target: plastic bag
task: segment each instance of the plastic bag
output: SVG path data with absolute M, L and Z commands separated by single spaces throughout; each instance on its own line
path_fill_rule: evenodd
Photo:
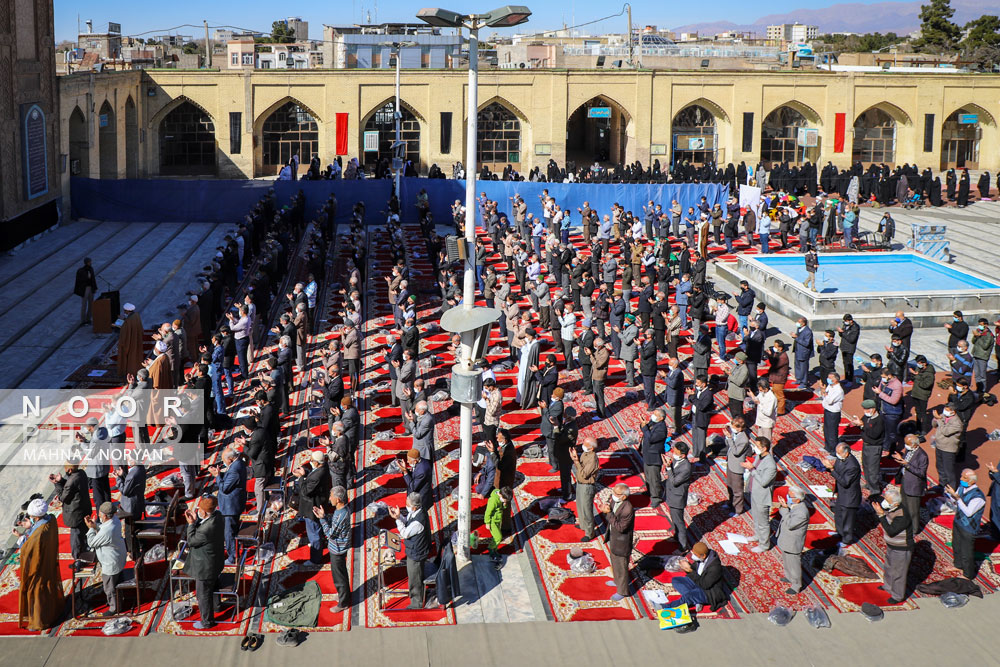
M 488 349 L 487 354 L 494 356 L 505 355 L 505 349 L 498 345 L 494 345 Z
M 399 468 L 398 460 L 392 459 L 386 466 L 384 470 L 385 474 L 399 474 L 402 472 Z
M 174 488 L 183 487 L 183 480 L 179 472 L 175 473 L 172 473 L 162 480 L 159 486 L 161 488 Z
M 119 617 L 108 620 L 102 627 L 102 633 L 107 636 L 120 635 L 130 630 L 133 624 L 132 618 Z
M 383 431 L 379 431 L 374 433 L 372 437 L 372 441 L 381 441 L 392 440 L 395 436 L 394 431 L 390 430 Z
M 633 446 L 639 444 L 641 441 L 642 437 L 640 433 L 633 430 L 629 430 L 622 438 L 622 443 L 629 446 Z
M 991 431 L 988 435 L 988 439 L 994 441 L 1000 440 L 1000 428 Z
M 596 402 L 593 400 L 586 400 L 581 404 L 581 408 L 585 410 L 596 410 Z
M 701 501 L 700 497 L 697 493 L 693 492 L 689 492 L 688 496 L 687 505 L 689 507 L 691 507 L 699 505 Z
M 771 609 L 768 615 L 768 620 L 775 625 L 783 627 L 784 626 L 791 622 L 795 615 L 794 611 L 779 605 Z
M 542 448 L 538 445 L 532 445 L 527 447 L 522 454 L 522 457 L 526 459 L 538 459 L 543 458 L 545 454 Z
M 261 564 L 269 562 L 274 558 L 276 552 L 274 544 L 270 541 L 259 546 L 256 552 L 255 559 L 258 564 Z
M 438 391 L 431 396 L 431 400 L 434 402 L 440 402 L 445 400 L 449 398 L 448 392 L 443 391 Z
M 582 557 L 574 559 L 567 554 L 567 561 L 570 566 L 570 570 L 575 573 L 586 574 L 593 573 L 596 569 L 596 563 L 592 555 L 585 552 Z
M 817 629 L 831 627 L 831 623 L 828 615 L 824 608 L 819 605 L 814 605 L 806 609 L 806 616 L 808 621 L 811 626 Z
M 183 620 L 193 615 L 193 605 L 185 603 L 186 604 L 176 605 L 173 608 L 173 621 L 179 621 Z
M 388 514 L 388 507 L 386 503 L 382 501 L 374 501 L 367 506 L 368 513 L 377 520 L 389 515 Z
M 959 608 L 966 605 L 969 599 L 968 595 L 951 592 L 946 592 L 939 597 L 939 599 L 944 606 L 948 608 Z
M 681 570 L 680 564 L 686 559 L 683 556 L 675 555 L 673 556 L 665 557 L 663 565 L 665 571 L 674 572 L 680 572 Z
M 166 551 L 165 547 L 162 543 L 158 543 L 151 548 L 144 554 L 143 559 L 144 563 L 148 564 L 164 560 L 166 556 Z

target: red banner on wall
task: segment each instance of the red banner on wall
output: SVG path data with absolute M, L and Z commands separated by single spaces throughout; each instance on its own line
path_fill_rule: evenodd
M 834 153 L 843 153 L 845 146 L 846 117 L 846 113 L 835 113 L 835 120 Z
M 348 113 L 335 113 L 336 146 L 335 151 L 337 155 L 348 155 Z

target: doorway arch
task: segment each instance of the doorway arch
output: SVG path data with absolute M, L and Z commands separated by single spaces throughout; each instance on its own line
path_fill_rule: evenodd
M 628 133 L 627 129 L 632 120 L 622 106 L 605 96 L 599 95 L 590 99 L 575 110 L 567 119 L 566 132 L 566 160 L 574 162 L 579 168 L 594 162 L 616 165 L 626 163 Z
M 993 118 L 985 109 L 970 104 L 959 108 L 947 117 L 942 125 L 941 146 L 941 169 L 958 168 L 978 169 L 980 160 L 980 147 L 984 126 L 996 125 Z
M 138 130 L 137 111 L 136 106 L 131 96 L 126 99 L 125 108 L 125 142 L 126 178 L 138 178 Z
M 895 155 L 897 132 L 897 119 L 881 106 L 873 106 L 861 113 L 854 122 L 853 129 L 854 133 L 852 149 L 852 162 L 860 162 L 865 165 L 872 164 L 882 164 L 893 165 L 895 161 Z
M 684 108 L 675 115 L 672 121 L 672 164 L 683 162 L 698 166 L 717 162 L 718 125 L 716 117 L 706 106 L 695 103 Z
M 160 175 L 207 175 L 216 173 L 216 141 L 213 122 L 205 111 L 189 101 L 185 100 L 176 106 L 162 118 L 159 127 Z
M 117 168 L 117 130 L 116 115 L 109 101 L 105 100 L 99 110 L 98 117 L 99 173 L 101 179 L 113 179 L 118 177 Z
M 319 136 L 318 121 L 314 114 L 297 100 L 290 99 L 276 108 L 266 117 L 260 127 L 260 143 L 262 151 L 262 175 L 275 175 L 287 164 L 293 155 L 298 155 L 299 161 L 298 174 L 307 172 L 312 156 L 319 156 Z
M 479 110 L 477 126 L 477 169 L 481 170 L 484 165 L 494 172 L 501 172 L 509 163 L 515 170 L 520 171 L 521 158 L 521 135 L 522 129 L 520 117 L 514 110 L 495 99 Z
M 364 121 L 360 146 L 365 147 L 365 132 L 378 132 L 377 150 L 373 151 L 363 151 L 363 158 L 365 167 L 373 167 L 384 158 L 392 159 L 392 145 L 395 140 L 395 98 L 390 98 L 374 109 Z M 400 104 L 401 113 L 400 126 L 401 141 L 406 143 L 405 159 L 411 160 L 416 170 L 420 173 L 420 128 L 421 120 L 407 103 L 401 99 Z
M 71 113 L 69 120 L 70 173 L 74 176 L 89 177 L 89 138 L 86 117 L 78 105 Z
M 811 118 L 799 108 L 789 103 L 778 107 L 766 116 L 761 126 L 761 161 L 767 165 L 774 163 L 787 163 L 791 165 L 800 165 L 807 161 L 814 163 L 818 160 L 821 146 L 803 147 L 798 145 L 798 132 L 800 128 L 816 127 L 818 118 Z

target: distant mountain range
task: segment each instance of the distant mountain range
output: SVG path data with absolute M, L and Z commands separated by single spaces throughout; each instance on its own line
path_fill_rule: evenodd
M 737 24 L 725 21 L 720 21 L 690 24 L 673 28 L 677 32 L 687 32 L 696 31 L 700 34 L 709 35 L 731 30 L 754 31 L 762 37 L 767 25 L 787 23 L 800 23 L 819 26 L 819 33 L 842 32 L 868 33 L 873 32 L 907 34 L 919 28 L 920 24 L 919 15 L 923 2 L 919 1 L 890 1 L 871 4 L 851 3 L 841 3 L 818 9 L 800 9 L 780 14 L 773 14 L 762 17 L 751 24 Z M 1000 0 L 952 0 L 951 5 L 956 11 L 952 20 L 960 26 L 984 14 L 1000 15 Z

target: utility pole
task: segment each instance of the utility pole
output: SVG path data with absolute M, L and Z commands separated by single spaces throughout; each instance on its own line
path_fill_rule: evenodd
M 207 20 L 204 20 L 205 39 L 206 61 L 205 59 L 206 68 L 212 68 L 212 56 L 211 45 L 209 39 L 209 30 Z
M 627 29 L 628 51 L 628 62 L 630 67 L 634 66 L 634 51 L 632 37 L 632 17 L 631 6 L 628 2 L 626 5 L 627 11 L 627 19 L 628 25 Z

